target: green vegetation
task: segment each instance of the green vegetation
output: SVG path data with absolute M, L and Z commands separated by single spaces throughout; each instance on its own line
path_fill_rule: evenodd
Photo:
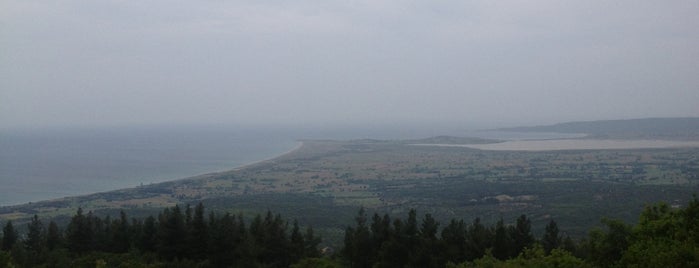
M 470 222 L 478 218 L 485 224 L 495 224 L 499 221 L 513 222 L 522 214 L 528 215 L 534 234 L 539 237 L 552 220 L 565 228 L 565 235 L 578 239 L 585 237 L 589 228 L 600 227 L 599 218 L 616 218 L 627 224 L 639 223 L 637 216 L 647 204 L 663 201 L 673 208 L 689 201 L 687 197 L 699 191 L 699 148 L 541 151 L 488 151 L 457 147 L 415 146 L 411 144 L 477 144 L 498 142 L 491 140 L 440 136 L 421 140 L 395 141 L 368 140 L 342 141 L 306 141 L 297 150 L 277 158 L 226 172 L 206 174 L 182 180 L 88 195 L 0 208 L 0 220 L 12 220 L 22 233 L 35 215 L 54 222 L 59 226 L 66 226 L 71 220 L 76 208 L 81 207 L 99 217 L 118 216 L 122 210 L 140 221 L 176 204 L 201 203 L 217 214 L 254 215 L 273 209 L 298 220 L 300 225 L 316 227 L 316 232 L 324 237 L 323 246 L 341 247 L 345 224 L 353 219 L 357 207 L 362 206 L 369 211 L 396 217 L 414 209 L 430 213 L 435 220 L 446 222 L 455 217 Z M 598 133 L 588 132 L 600 137 L 634 137 L 679 139 L 693 135 L 697 119 L 645 119 L 639 120 L 562 124 L 567 130 L 597 129 Z
M 319 257 L 318 245 L 320 239 L 309 226 L 303 231 L 295 220 L 292 224 L 268 211 L 264 217 L 259 214 L 247 223 L 241 215 L 205 213 L 204 206 L 200 204 L 194 208 L 175 206 L 164 210 L 156 216 L 150 216 L 142 220 L 128 218 L 123 210 L 114 220 L 109 216 L 102 218 L 96 216 L 91 212 L 85 213 L 80 208 L 62 232 L 52 220 L 47 229 L 36 215 L 27 226 L 27 234 L 20 240 L 10 220 L 3 230 L 2 251 L 0 255 L 0 267 L 9 267 L 13 265 L 20 267 L 231 267 L 286 267 L 303 259 Z
M 101 217 L 118 215 L 121 209 L 140 220 L 176 204 L 201 202 L 213 212 L 252 215 L 271 210 L 278 211 L 298 220 L 301 225 L 311 225 L 325 238 L 324 245 L 340 247 L 344 224 L 352 219 L 357 207 L 363 206 L 372 211 L 393 216 L 402 215 L 412 208 L 430 213 L 435 219 L 445 222 L 452 218 L 463 218 L 470 222 L 478 216 L 484 223 L 494 224 L 501 218 L 508 223 L 523 214 L 529 215 L 534 230 L 539 233 L 554 218 L 560 226 L 566 226 L 566 234 L 576 238 L 582 238 L 591 227 L 600 226 L 598 219 L 605 217 L 620 219 L 626 223 L 634 223 L 645 205 L 658 201 L 678 206 L 699 189 L 699 148 L 559 151 L 536 152 L 486 151 L 464 148 L 413 146 L 397 141 L 305 141 L 303 146 L 294 152 L 275 159 L 232 171 L 208 174 L 182 180 L 84 196 L 0 208 L 0 220 L 13 220 L 22 230 L 35 214 L 61 225 L 67 224 L 78 206 Z
M 420 219 L 412 208 L 405 219 L 374 213 L 370 220 L 364 208 L 360 209 L 352 225 L 345 228 L 343 247 L 337 252 L 326 251 L 322 257 L 318 247 L 320 240 L 310 227 L 303 232 L 296 221 L 291 224 L 268 211 L 265 216 L 257 215 L 248 223 L 240 216 L 209 214 L 207 218 L 203 205 L 166 208 L 156 217 L 151 215 L 144 220 L 128 219 L 123 211 L 116 219 L 95 217 L 92 212 L 84 213 L 80 208 L 63 231 L 59 231 L 52 220 L 47 229 L 36 215 L 28 225 L 26 235 L 19 236 L 11 221 L 5 222 L 0 253 L 0 267 L 298 267 L 454 267 L 695 267 L 699 266 L 699 200 L 695 197 L 684 208 L 674 209 L 663 203 L 646 207 L 636 225 L 629 225 L 617 220 L 602 219 L 605 228 L 590 230 L 587 236 L 576 243 L 569 237 L 561 235 L 555 221 L 549 221 L 540 240 L 533 234 L 531 220 L 525 215 L 520 215 L 511 225 L 500 219 L 493 225 L 486 225 L 477 218 L 469 225 L 462 220 L 452 219 L 444 226 L 429 213 Z
M 501 218 L 494 226 L 486 226 L 476 219 L 469 226 L 462 220 L 453 219 L 442 230 L 440 235 L 436 236 L 439 224 L 427 213 L 419 224 L 414 210 L 409 211 L 407 220 L 398 219 L 391 221 L 388 215 L 381 216 L 374 214 L 370 224 L 363 209 L 357 214 L 355 226 L 347 228 L 342 256 L 345 265 L 349 267 L 535 267 L 697 267 L 699 262 L 699 201 L 695 197 L 684 209 L 672 209 L 663 203 L 645 208 L 637 225 L 629 225 L 617 220 L 603 220 L 605 228 L 591 230 L 587 237 L 576 243 L 568 237 L 561 237 L 555 221 L 550 221 L 541 239 L 534 239 L 529 219 L 524 215 L 519 216 L 514 224 L 506 225 Z

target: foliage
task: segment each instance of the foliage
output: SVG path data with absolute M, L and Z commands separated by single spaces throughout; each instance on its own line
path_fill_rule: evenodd
M 1 246 L 2 245 L 1 249 L 6 251 L 10 250 L 17 241 L 18 237 L 17 231 L 15 229 L 12 223 L 12 221 L 8 221 L 4 227 L 3 228 L 3 236 L 1 242 Z
M 11 255 L 9 253 L 2 251 L 0 251 L 0 267 L 5 268 L 11 268 L 15 267 L 14 262 Z
M 204 206 L 200 203 L 192 210 L 188 205 L 183 212 L 179 205 L 165 209 L 155 217 L 151 216 L 142 220 L 133 219 L 129 220 L 125 212 L 120 212 L 119 217 L 113 219 L 108 216 L 101 218 L 96 216 L 91 212 L 84 214 L 82 208 L 77 211 L 63 233 L 52 220 L 47 229 L 37 216 L 28 225 L 26 236 L 21 240 L 11 222 L 8 221 L 3 230 L 3 246 L 7 246 L 0 254 L 0 267 L 11 265 L 22 267 L 224 267 L 286 267 L 302 259 L 319 257 L 317 247 L 321 239 L 314 235 L 313 229 L 309 227 L 303 231 L 295 221 L 292 230 L 286 220 L 269 212 L 264 217 L 257 215 L 248 228 L 242 216 L 234 217 L 229 214 L 219 215 L 212 213 L 206 218 Z
M 588 239 L 581 244 L 581 248 L 582 254 L 586 259 L 599 266 L 608 267 L 616 263 L 621 257 L 629 246 L 632 233 L 631 227 L 620 221 L 616 220 L 603 219 L 602 222 L 606 226 L 606 230 L 599 229 L 595 229 L 590 232 Z
M 459 148 L 408 145 L 397 141 L 305 141 L 303 147 L 284 157 L 237 170 L 183 180 L 90 195 L 0 208 L 0 219 L 3 225 L 11 218 L 18 229 L 24 229 L 36 212 L 43 220 L 49 217 L 65 228 L 78 206 L 99 216 L 119 217 L 119 210 L 126 209 L 130 216 L 143 219 L 175 204 L 191 203 L 193 216 L 195 203 L 201 202 L 214 211 L 242 212 L 249 217 L 271 208 L 299 221 L 304 226 L 313 225 L 329 245 L 338 248 L 342 245 L 344 228 L 352 219 L 359 206 L 396 217 L 411 208 L 429 212 L 445 226 L 451 218 L 464 219 L 468 225 L 477 216 L 486 224 L 495 223 L 501 216 L 505 222 L 513 222 L 520 214 L 532 215 L 531 223 L 537 237 L 541 239 L 541 231 L 550 219 L 542 215 L 554 216 L 558 225 L 566 228 L 560 235 L 578 239 L 586 236 L 589 229 L 599 225 L 599 218 L 610 217 L 629 223 L 636 223 L 645 203 L 666 201 L 673 206 L 686 203 L 699 182 L 699 148 L 646 149 L 630 150 L 581 150 L 536 152 L 506 151 L 488 151 Z
M 345 247 L 341 254 L 350 267 L 444 267 L 448 261 L 455 263 L 481 258 L 487 250 L 498 251 L 498 259 L 507 259 L 515 256 L 527 247 L 534 243 L 527 217 L 523 215 L 519 218 L 515 226 L 506 225 L 501 219 L 495 227 L 486 227 L 477 219 L 469 227 L 461 220 L 452 219 L 449 224 L 442 229 L 440 238 L 438 236 L 440 223 L 429 214 L 425 215 L 420 225 L 418 223 L 416 210 L 410 210 L 406 220 L 400 219 L 391 220 L 388 214 L 381 216 L 374 214 L 371 224 L 368 224 L 365 211 L 362 207 L 356 219 L 356 226 L 346 228 Z
M 571 253 L 561 249 L 553 249 L 548 255 L 540 245 L 537 245 L 532 248 L 525 249 L 522 253 L 515 258 L 506 260 L 499 260 L 490 254 L 488 254 L 472 262 L 462 263 L 458 265 L 452 264 L 447 265 L 446 267 L 453 268 L 484 267 L 499 268 L 531 267 L 540 268 L 577 268 L 592 267 L 583 260 L 572 255 Z
M 442 229 L 440 222 L 427 213 L 419 220 L 416 210 L 410 210 L 404 219 L 374 213 L 370 219 L 365 209 L 361 207 L 352 226 L 346 227 L 344 247 L 333 257 L 321 257 L 318 248 L 320 241 L 311 228 L 302 229 L 297 220 L 290 223 L 271 211 L 247 221 L 240 215 L 210 213 L 207 218 L 203 205 L 167 208 L 157 215 L 141 219 L 129 219 L 124 211 L 113 219 L 108 216 L 101 218 L 79 208 L 63 232 L 53 220 L 47 226 L 36 216 L 27 225 L 26 234 L 20 235 L 9 220 L 4 226 L 0 256 L 0 267 L 296 267 L 454 267 L 699 267 L 699 201 L 695 196 L 685 208 L 673 208 L 663 203 L 646 207 L 635 226 L 616 220 L 602 219 L 604 227 L 591 230 L 586 238 L 577 244 L 571 238 L 561 239 L 557 222 L 550 220 L 541 239 L 537 241 L 532 235 L 529 217 L 522 215 L 510 224 L 501 219 L 493 225 L 485 225 L 478 218 L 467 225 L 463 220 L 451 219 Z
M 641 215 L 639 224 L 633 228 L 633 234 L 630 245 L 619 261 L 620 266 L 653 267 L 699 267 L 699 213 L 699 201 L 695 197 L 686 208 L 679 210 L 674 210 L 664 203 L 647 207 Z
M 546 253 L 548 253 L 555 249 L 559 247 L 561 243 L 561 238 L 559 234 L 559 230 L 556 222 L 552 218 L 545 228 L 545 232 L 541 240 L 541 244 L 542 244 Z
M 435 237 L 435 228 L 440 225 L 428 214 L 423 221 L 423 227 L 414 237 L 411 230 L 415 217 L 415 210 L 410 210 L 407 220 L 395 219 L 392 226 L 387 224 L 390 220 L 388 215 L 381 217 L 374 215 L 371 229 L 366 228 L 365 209 L 360 210 L 356 227 L 347 227 L 346 246 L 355 246 L 365 241 L 369 246 L 360 249 L 344 250 L 342 256 L 351 267 L 445 267 L 540 267 L 699 267 L 699 201 L 695 197 L 684 209 L 673 209 L 664 204 L 647 207 L 640 217 L 639 224 L 632 226 L 618 220 L 602 219 L 604 229 L 597 228 L 590 231 L 588 237 L 577 245 L 568 237 L 562 239 L 556 222 L 551 219 L 540 242 L 533 239 L 526 215 L 520 216 L 514 224 L 506 224 L 501 218 L 494 226 L 485 226 L 477 219 L 468 226 L 461 220 L 452 219 L 441 231 L 441 237 Z M 363 250 L 360 255 L 354 250 Z
M 297 263 L 290 266 L 290 268 L 339 268 L 343 267 L 341 264 L 333 260 L 325 258 L 306 258 L 301 260 Z

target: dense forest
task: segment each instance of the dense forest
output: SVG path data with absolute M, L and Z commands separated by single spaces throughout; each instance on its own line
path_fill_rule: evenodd
M 484 225 L 478 218 L 470 223 L 454 219 L 443 225 L 427 213 L 419 219 L 415 210 L 410 210 L 405 219 L 392 219 L 388 214 L 368 216 L 364 208 L 360 209 L 353 223 L 345 229 L 344 247 L 336 251 L 327 248 L 319 249 L 321 241 L 310 226 L 302 230 L 296 221 L 290 222 L 268 211 L 265 215 L 258 215 L 247 222 L 242 215 L 206 213 L 203 205 L 167 208 L 157 215 L 141 219 L 129 219 L 123 210 L 114 220 L 109 215 L 101 218 L 79 209 L 65 228 L 61 228 L 51 220 L 46 226 L 36 215 L 21 236 L 10 220 L 3 224 L 0 257 L 0 267 L 664 267 L 699 267 L 699 200 L 695 197 L 683 208 L 673 208 L 663 203 L 647 207 L 640 215 L 638 225 L 629 225 L 617 220 L 603 219 L 603 228 L 590 230 L 586 238 L 576 241 L 562 235 L 562 230 L 553 219 L 549 221 L 541 237 L 533 237 L 530 218 L 523 214 L 513 223 L 506 223 L 502 220 L 491 226 Z
M 538 239 L 532 235 L 530 220 L 524 215 L 520 216 L 514 224 L 505 224 L 501 219 L 493 226 L 486 226 L 476 219 L 469 225 L 462 220 L 452 220 L 439 232 L 439 224 L 427 213 L 419 224 L 414 211 L 410 211 L 406 220 L 397 219 L 391 222 L 388 216 L 374 215 L 370 223 L 362 210 L 357 217 L 355 226 L 347 228 L 342 256 L 346 266 L 353 267 L 699 267 L 699 201 L 695 197 L 684 209 L 674 209 L 663 203 L 648 207 L 642 212 L 638 225 L 628 225 L 619 220 L 603 219 L 604 228 L 590 230 L 588 237 L 576 242 L 568 237 L 564 237 L 555 221 L 551 220 L 545 228 L 544 234 Z
M 193 209 L 189 206 L 182 210 L 179 206 L 164 209 L 157 217 L 151 216 L 141 220 L 129 219 L 123 211 L 114 220 L 108 216 L 103 218 L 78 210 L 63 231 L 52 220 L 46 228 L 38 217 L 33 218 L 24 236 L 19 236 L 11 221 L 4 224 L 0 260 L 0 268 L 13 264 L 19 267 L 199 267 L 286 267 L 304 258 L 319 257 L 317 248 L 320 241 L 311 228 L 301 229 L 296 222 L 290 225 L 279 214 L 273 215 L 270 211 L 264 216 L 258 215 L 246 223 L 242 215 L 217 215 L 213 213 L 205 214 L 204 205 L 200 204 Z

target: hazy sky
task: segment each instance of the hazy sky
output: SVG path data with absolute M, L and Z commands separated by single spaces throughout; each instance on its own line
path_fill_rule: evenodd
M 0 0 L 0 127 L 86 125 L 169 124 L 367 124 L 454 123 L 463 124 L 490 122 L 509 125 L 577 120 L 678 116 L 699 116 L 699 1 L 376 1 L 303 1 L 49 0 Z

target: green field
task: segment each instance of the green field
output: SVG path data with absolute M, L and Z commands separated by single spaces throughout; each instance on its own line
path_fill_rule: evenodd
M 674 205 L 685 204 L 699 188 L 699 148 L 616 150 L 582 150 L 531 152 L 517 151 L 488 151 L 457 147 L 413 146 L 409 142 L 363 140 L 359 141 L 305 141 L 302 147 L 284 156 L 228 172 L 207 174 L 188 179 L 78 197 L 0 208 L 0 217 L 21 222 L 34 214 L 64 222 L 79 207 L 101 214 L 115 214 L 122 209 L 137 217 L 158 211 L 174 204 L 203 202 L 208 208 L 219 211 L 242 212 L 249 215 L 270 210 L 314 227 L 326 236 L 326 242 L 332 244 L 340 242 L 337 236 L 361 205 L 375 212 L 402 215 L 412 207 L 420 213 L 431 213 L 443 223 L 452 218 L 472 219 L 479 217 L 486 222 L 495 222 L 501 217 L 510 222 L 521 214 L 527 214 L 532 219 L 535 232 L 540 232 L 549 219 L 553 218 L 568 229 L 562 231 L 579 238 L 603 217 L 618 218 L 634 223 L 644 205 L 661 201 Z

